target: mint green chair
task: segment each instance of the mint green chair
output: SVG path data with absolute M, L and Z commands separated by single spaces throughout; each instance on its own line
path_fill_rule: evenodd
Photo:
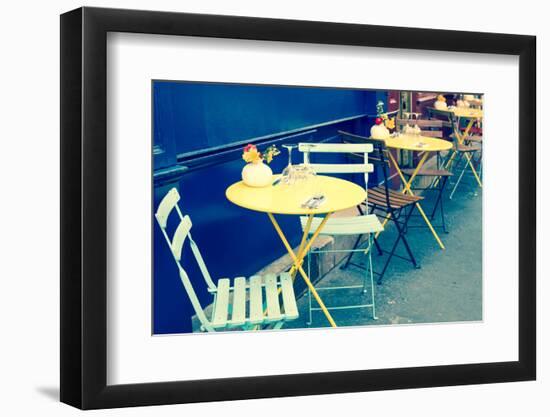
M 279 276 L 268 274 L 264 276 L 253 276 L 248 279 L 244 277 L 238 277 L 233 280 L 227 278 L 219 279 L 216 285 L 212 279 L 199 250 L 190 233 L 192 225 L 191 220 L 188 215 L 183 216 L 178 204 L 180 196 L 176 188 L 172 188 L 161 201 L 155 213 L 155 217 L 178 268 L 181 281 L 196 314 L 201 324 L 201 331 L 220 331 L 236 328 L 247 330 L 262 328 L 280 329 L 286 321 L 295 319 L 299 317 L 293 286 L 292 278 L 288 273 L 284 273 Z M 181 264 L 181 253 L 187 239 L 192 252 L 201 272 L 203 280 L 209 292 L 213 297 L 212 317 L 208 318 L 196 294 L 190 279 Z M 167 229 L 168 218 L 174 209 L 179 217 L 179 222 L 172 237 L 169 237 Z
M 342 310 L 360 308 L 371 308 L 373 319 L 377 319 L 376 313 L 375 292 L 371 252 L 371 246 L 373 242 L 372 234 L 382 232 L 384 228 L 375 214 L 366 214 L 358 207 L 359 215 L 343 217 L 332 216 L 325 225 L 320 234 L 334 236 L 357 235 L 357 241 L 354 249 L 330 250 L 315 249 L 309 252 L 307 261 L 308 273 L 311 266 L 310 255 L 325 253 L 350 253 L 345 259 L 349 258 L 356 252 L 362 252 L 366 258 L 367 267 L 364 271 L 363 282 L 359 285 L 331 286 L 315 286 L 316 290 L 321 291 L 355 290 L 360 289 L 365 295 L 370 291 L 370 303 L 348 305 L 326 306 L 330 310 Z M 362 144 L 353 144 L 299 143 L 299 151 L 303 152 L 304 163 L 310 165 L 316 173 L 325 174 L 347 174 L 360 173 L 364 174 L 365 188 L 368 194 L 368 174 L 374 170 L 373 165 L 368 162 L 368 154 L 373 151 L 373 145 L 368 143 Z M 332 153 L 359 154 L 363 156 L 363 163 L 326 164 L 312 163 L 310 159 L 312 153 Z M 309 294 L 309 319 L 308 324 L 312 324 L 312 312 L 320 310 L 320 308 L 312 306 L 311 294 Z M 367 248 L 359 248 L 357 244 L 363 235 L 367 235 Z M 310 229 L 314 231 L 322 219 L 315 217 Z M 301 217 L 302 228 L 306 228 L 307 217 Z

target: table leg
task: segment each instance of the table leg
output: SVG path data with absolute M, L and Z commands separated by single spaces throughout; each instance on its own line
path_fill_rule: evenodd
M 307 241 L 307 238 L 311 229 L 311 227 L 312 221 L 314 217 L 313 215 L 308 215 L 308 220 L 304 229 L 302 239 L 298 250 L 297 257 L 297 258 L 302 260 L 300 263 L 301 266 L 303 263 L 303 259 L 306 257 L 302 255 L 304 247 Z M 293 263 L 293 265 L 289 272 L 291 275 L 294 280 L 297 270 L 297 269 Z
M 408 182 L 405 178 L 397 162 L 391 153 L 389 153 L 390 159 L 394 165 L 398 174 L 404 185 L 403 194 L 408 193 L 412 196 L 415 196 L 411 189 L 412 182 L 413 182 L 416 176 L 426 161 L 430 153 L 426 151 L 416 167 Z M 431 232 L 441 249 L 446 249 L 442 242 L 425 213 L 419 202 L 415 203 L 417 208 Z M 384 226 L 390 218 L 387 216 L 384 222 Z
M 473 118 L 471 118 L 468 124 L 465 129 L 463 134 L 461 135 L 461 139 L 462 139 L 460 143 L 463 143 L 464 139 L 468 136 L 471 129 L 475 121 L 475 119 Z M 460 123 L 460 117 L 459 119 L 459 125 Z
M 480 188 L 483 188 L 481 180 L 476 170 L 471 161 L 472 160 L 472 156 L 470 154 L 466 154 L 466 159 L 475 178 Z
M 462 135 L 459 130 L 460 129 L 455 128 L 455 134 L 457 137 L 459 144 L 463 144 L 471 129 L 474 123 L 478 119 L 471 118 Z M 466 153 L 466 159 L 469 166 L 479 186 L 482 188 L 482 183 L 471 161 L 472 157 Z M 460 117 L 457 124 L 460 125 Z
M 313 242 L 317 237 L 328 220 L 328 219 L 332 213 L 327 213 L 309 240 L 307 242 L 307 236 L 310 230 L 304 230 L 304 234 L 302 238 L 302 242 L 300 246 L 302 252 L 299 252 L 300 258 L 295 254 L 278 223 L 272 213 L 267 213 L 282 242 L 293 261 L 293 266 L 299 273 L 313 295 L 327 319 L 332 327 L 337 327 L 337 326 L 325 305 L 316 290 L 302 266 L 302 262 L 306 255 L 310 249 Z M 309 226 L 311 226 L 312 214 L 308 220 L 308 221 Z

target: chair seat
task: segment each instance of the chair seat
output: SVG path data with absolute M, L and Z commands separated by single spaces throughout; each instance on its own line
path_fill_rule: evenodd
M 472 133 L 481 135 L 483 130 L 481 130 L 483 129 L 475 126 L 472 126 L 469 131 Z M 465 128 L 461 128 L 461 131 L 463 131 L 467 128 L 463 127 Z
M 473 143 L 475 144 L 465 145 L 467 144 L 458 144 L 457 146 L 457 150 L 460 152 L 474 152 L 482 150 L 481 145 L 477 144 Z
M 231 287 L 231 279 L 225 278 L 218 280 L 212 316 L 212 326 L 216 329 L 228 327 L 242 326 L 246 324 L 256 325 L 295 319 L 299 317 L 293 286 L 292 278 L 289 273 L 284 273 L 279 276 L 268 274 L 264 276 L 253 276 L 248 280 L 243 277 L 235 278 Z M 282 297 L 278 297 L 280 292 Z
M 362 234 L 375 233 L 383 231 L 383 227 L 376 215 L 366 214 L 368 215 L 364 215 L 349 217 L 332 217 L 328 219 L 320 234 L 325 235 L 358 235 Z M 315 216 L 312 221 L 311 230 L 311 234 L 315 231 L 323 219 Z M 303 230 L 309 217 L 303 216 L 300 218 Z
M 401 209 L 424 199 L 423 197 L 419 196 L 413 196 L 408 194 L 404 194 L 398 191 L 389 190 L 389 197 L 390 205 L 392 209 Z M 369 204 L 378 206 L 379 207 L 387 207 L 386 194 L 385 188 L 381 186 L 368 190 L 368 200 Z
M 471 135 L 464 138 L 465 141 L 481 143 L 483 141 L 483 137 L 479 135 Z
M 454 174 L 453 173 L 447 170 L 441 169 L 422 169 L 415 175 L 418 176 L 432 176 L 436 177 L 445 176 L 451 176 Z M 415 169 L 411 168 L 402 169 L 403 173 L 408 176 L 412 176 L 415 170 Z

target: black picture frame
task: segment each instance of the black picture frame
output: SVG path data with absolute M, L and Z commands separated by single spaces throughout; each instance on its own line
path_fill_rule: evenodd
M 61 401 L 79 408 L 88 409 L 319 394 L 534 380 L 536 376 L 536 220 L 536 38 L 531 36 L 333 23 L 148 11 L 93 8 L 84 7 L 61 15 L 61 352 Z M 107 92 L 106 51 L 108 32 L 121 32 L 312 43 L 515 55 L 519 57 L 519 225 L 519 361 L 507 362 L 267 376 L 120 385 L 107 386 L 106 240 L 107 236 L 107 121 L 106 102 Z

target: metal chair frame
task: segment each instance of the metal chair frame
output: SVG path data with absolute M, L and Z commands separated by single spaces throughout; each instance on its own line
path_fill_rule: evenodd
M 382 216 L 393 222 L 396 227 L 398 235 L 389 251 L 383 250 L 378 241 L 378 232 L 373 238 L 373 243 L 377 250 L 379 255 L 388 254 L 388 257 L 380 273 L 374 273 L 378 275 L 377 284 L 382 284 L 384 276 L 391 261 L 394 257 L 411 262 L 415 268 L 421 268 L 415 257 L 405 235 L 408 223 L 416 206 L 415 202 L 421 200 L 423 197 L 417 197 L 409 202 L 398 208 L 394 208 L 392 202 L 392 198 L 409 199 L 411 197 L 395 192 L 392 194 L 388 185 L 389 179 L 388 167 L 390 162 L 387 156 L 388 151 L 384 141 L 340 131 L 343 141 L 350 143 L 368 143 L 373 145 L 373 151 L 369 157 L 369 161 L 382 172 L 382 180 L 375 189 L 383 188 L 384 204 L 373 202 L 372 198 L 364 204 L 365 210 L 372 214 Z M 396 253 L 397 247 L 401 240 L 407 253 L 408 257 L 403 256 Z M 346 262 L 345 267 L 350 264 L 357 266 L 361 266 L 353 263 L 349 257 Z M 360 242 L 358 238 L 353 249 L 356 249 Z M 364 208 L 358 206 L 358 210 L 362 213 Z M 368 189 L 372 195 L 373 188 Z
M 252 276 L 248 280 L 244 277 L 238 277 L 233 280 L 222 278 L 215 284 L 212 279 L 197 245 L 191 235 L 192 222 L 188 215 L 183 215 L 178 205 L 180 196 L 176 188 L 172 188 L 159 203 L 155 217 L 177 266 L 182 284 L 188 296 L 196 315 L 201 323 L 201 331 L 212 332 L 234 328 L 240 328 L 244 330 L 255 330 L 262 327 L 276 329 L 280 329 L 286 321 L 295 319 L 299 316 L 290 274 L 284 273 L 277 277 L 273 274 L 269 274 L 264 277 L 258 276 Z M 199 300 L 189 277 L 181 263 L 182 251 L 187 240 L 193 255 L 197 263 L 208 291 L 214 297 L 213 302 L 212 317 L 208 318 Z M 167 229 L 168 218 L 175 209 L 179 220 L 171 239 L 168 234 Z
M 307 267 L 309 275 L 311 268 L 311 256 L 327 253 L 350 253 L 350 257 L 354 253 L 361 252 L 367 256 L 367 267 L 361 285 L 329 286 L 323 286 L 315 287 L 317 291 L 346 290 L 362 289 L 363 294 L 367 294 L 370 288 L 370 302 L 349 305 L 327 306 L 328 310 L 342 310 L 362 308 L 371 308 L 373 319 L 377 319 L 376 312 L 374 277 L 371 252 L 372 234 L 380 232 L 384 229 L 376 216 L 362 213 L 360 216 L 350 218 L 346 217 L 334 217 L 330 218 L 321 234 L 328 235 L 358 235 L 358 239 L 367 233 L 368 237 L 368 248 L 358 248 L 357 245 L 352 249 L 331 250 L 325 249 L 315 249 L 310 251 L 307 256 Z M 369 144 L 324 144 L 301 143 L 298 148 L 303 154 L 304 163 L 308 164 L 318 173 L 329 173 L 333 174 L 346 173 L 364 173 L 365 187 L 367 194 L 368 175 L 375 168 L 369 162 L 368 154 L 372 151 L 373 147 Z M 311 153 L 353 153 L 359 156 L 360 163 L 350 164 L 336 164 L 310 163 Z M 312 305 L 311 293 L 308 289 L 308 302 L 309 318 L 308 325 L 313 324 L 313 312 L 322 310 Z M 302 227 L 308 218 L 302 217 Z

